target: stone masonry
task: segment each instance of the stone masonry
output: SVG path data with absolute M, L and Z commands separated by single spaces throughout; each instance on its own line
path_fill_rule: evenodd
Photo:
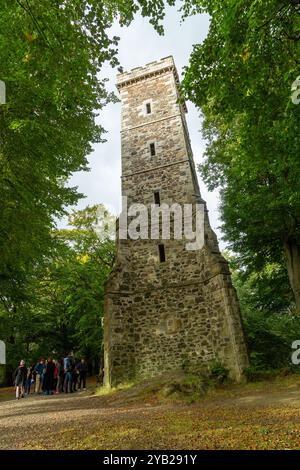
M 165 372 L 178 370 L 189 365 L 205 366 L 214 361 L 219 361 L 230 370 L 232 378 L 239 380 L 248 362 L 237 297 L 233 287 L 227 263 L 220 253 L 216 237 L 210 226 L 205 202 L 200 194 L 185 117 L 186 105 L 179 98 L 179 80 L 172 56 L 160 60 L 118 75 L 117 85 L 122 103 L 122 127 L 121 131 L 122 163 L 122 195 L 128 197 L 128 204 L 141 203 L 149 207 L 154 203 L 154 192 L 158 193 L 161 204 L 203 204 L 205 209 L 205 243 L 201 250 L 186 251 L 186 240 L 117 239 L 117 253 L 115 266 L 106 285 L 104 325 L 104 348 L 105 384 L 113 386 L 122 382 L 154 376 Z M 163 245 L 165 260 L 160 257 L 159 245 Z M 155 155 L 150 155 L 154 143 Z

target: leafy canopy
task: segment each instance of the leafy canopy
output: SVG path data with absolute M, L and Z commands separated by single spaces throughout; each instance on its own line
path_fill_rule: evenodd
M 8 365 L 15 366 L 22 357 L 28 362 L 34 362 L 41 356 L 51 355 L 60 358 L 73 348 L 76 357 L 85 356 L 90 363 L 98 364 L 102 347 L 102 326 L 104 291 L 104 285 L 114 262 L 115 242 L 110 237 L 109 233 L 103 232 L 100 238 L 96 230 L 99 219 L 99 211 L 103 206 L 95 206 L 70 214 L 69 228 L 52 233 L 58 243 L 46 263 L 37 264 L 30 278 L 27 278 L 26 289 L 26 296 L 12 306 L 0 304 L 0 336 L 7 344 Z
M 260 269 L 267 263 L 283 263 L 283 244 L 295 247 L 295 252 L 299 252 L 300 240 L 300 193 L 299 189 L 300 167 L 300 138 L 298 130 L 300 107 L 293 104 L 291 98 L 291 85 L 299 74 L 299 38 L 300 30 L 298 2 L 271 0 L 262 2 L 254 0 L 216 0 L 204 1 L 200 0 L 196 2 L 186 2 L 186 13 L 205 11 L 211 15 L 209 34 L 203 43 L 194 46 L 189 65 L 186 69 L 183 87 L 186 94 L 202 111 L 204 118 L 203 131 L 208 143 L 204 162 L 199 168 L 210 190 L 217 187 L 221 189 L 223 229 L 232 249 L 240 254 L 246 266 Z
M 0 107 L 0 253 L 0 295 L 7 300 L 19 298 L 24 283 L 35 263 L 48 255 L 53 244 L 51 233 L 55 219 L 63 214 L 66 206 L 75 204 L 80 196 L 76 188 L 70 188 L 65 184 L 73 172 L 87 169 L 87 157 L 94 143 L 103 141 L 104 129 L 95 120 L 106 103 L 116 98 L 105 90 L 105 80 L 98 77 L 105 62 L 117 67 L 117 37 L 110 37 L 109 29 L 116 20 L 122 25 L 129 25 L 138 11 L 147 16 L 158 32 L 162 33 L 161 19 L 164 15 L 164 1 L 144 0 L 63 0 L 59 1 L 39 0 L 0 0 L 0 79 L 6 83 L 7 95 L 7 104 Z

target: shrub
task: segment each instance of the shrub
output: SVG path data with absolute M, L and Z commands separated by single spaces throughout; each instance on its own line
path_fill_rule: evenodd
M 253 371 L 267 371 L 272 369 L 291 368 L 291 357 L 292 351 L 291 346 L 293 341 L 300 338 L 300 317 L 289 314 L 270 314 L 260 311 L 248 312 L 244 317 L 244 322 L 245 330 L 250 356 L 250 364 Z
M 211 379 L 219 384 L 221 384 L 227 381 L 229 376 L 229 370 L 223 366 L 221 362 L 217 361 L 214 362 L 209 365 L 209 378 Z

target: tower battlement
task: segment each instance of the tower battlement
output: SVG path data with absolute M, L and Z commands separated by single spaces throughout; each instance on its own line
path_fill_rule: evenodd
M 173 57 L 171 56 L 155 61 L 151 62 L 143 66 L 138 67 L 134 68 L 129 71 L 125 71 L 122 73 L 117 74 L 117 86 L 119 89 L 128 84 L 133 83 L 139 80 L 144 80 L 152 76 L 162 73 L 167 69 L 174 71 L 174 75 L 175 73 L 178 78 L 178 74 L 175 65 Z
M 173 56 L 169 56 L 149 63 L 144 66 L 136 67 L 129 71 L 125 71 L 122 73 L 117 74 L 117 83 L 116 85 L 119 91 L 138 82 L 148 80 L 152 78 L 154 79 L 160 75 L 170 72 L 173 74 L 177 87 L 179 87 L 180 81 L 177 69 L 176 68 Z M 181 100 L 181 104 L 185 112 L 187 112 L 187 108 L 185 102 Z

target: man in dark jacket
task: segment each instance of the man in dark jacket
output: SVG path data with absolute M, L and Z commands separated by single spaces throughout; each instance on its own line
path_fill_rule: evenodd
M 82 361 L 77 364 L 76 369 L 78 370 L 79 374 L 79 389 L 80 391 L 83 384 L 83 390 L 86 390 L 86 380 L 88 369 L 88 367 L 86 362 L 84 358 L 83 358 L 80 360 Z
M 15 378 L 16 395 L 16 399 L 23 398 L 24 398 L 24 389 L 27 377 L 27 369 L 25 365 L 25 361 L 21 360 L 19 365 L 14 374 Z
M 47 395 L 51 395 L 53 394 L 54 384 L 54 377 L 55 365 L 53 361 L 52 357 L 49 357 L 47 361 L 43 382 L 44 393 Z

